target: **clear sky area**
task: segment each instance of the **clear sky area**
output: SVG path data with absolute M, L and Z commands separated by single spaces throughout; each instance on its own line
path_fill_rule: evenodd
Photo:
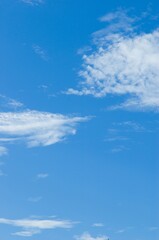
M 159 2 L 155 0 L 114 0 L 108 1 L 102 0 L 0 0 L 0 7 L 0 183 L 0 240 L 18 240 L 22 239 L 41 240 L 159 240 L 159 235 L 159 87 Z

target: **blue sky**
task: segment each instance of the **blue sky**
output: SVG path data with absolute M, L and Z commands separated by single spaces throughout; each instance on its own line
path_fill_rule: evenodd
M 0 79 L 0 182 L 0 238 L 4 240 L 17 239 L 50 240 L 50 239 L 67 240 L 159 240 L 159 195 L 158 191 L 159 185 L 158 143 L 159 133 L 159 28 L 158 2 L 154 0 L 150 1 L 127 1 L 85 0 L 76 1 L 72 0 L 13 0 L 9 1 L 1 1 L 0 37 Z

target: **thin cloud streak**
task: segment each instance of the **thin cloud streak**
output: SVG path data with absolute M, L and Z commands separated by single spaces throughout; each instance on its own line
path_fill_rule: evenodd
M 102 223 L 95 223 L 91 226 L 96 227 L 104 227 L 104 224 Z
M 95 237 L 91 236 L 90 233 L 86 232 L 84 233 L 80 236 L 75 236 L 75 238 L 74 236 L 75 240 L 109 240 L 109 238 L 107 236 L 103 235 Z
M 21 231 L 10 234 L 14 236 L 27 237 L 32 237 L 33 235 L 41 233 L 41 231 L 39 230 L 35 230 L 31 229 L 29 230 Z
M 37 175 L 37 179 L 44 179 L 49 177 L 49 174 L 47 173 L 40 173 Z
M 3 139 L 13 142 L 22 142 L 26 143 L 28 147 L 45 146 L 51 145 L 65 140 L 68 135 L 76 135 L 76 127 L 78 123 L 84 122 L 90 119 L 87 117 L 75 117 L 67 116 L 59 114 L 55 114 L 44 112 L 32 111 L 28 110 L 23 112 L 0 112 L 0 134 Z M 2 153 L 5 153 L 5 148 L 1 147 Z
M 18 109 L 24 107 L 24 104 L 19 101 L 16 100 L 12 98 L 10 98 L 4 95 L 0 94 L 0 103 L 1 107 L 10 108 L 15 109 L 13 110 Z
M 11 226 L 18 227 L 22 228 L 22 231 L 13 233 L 11 234 L 14 235 L 28 237 L 30 237 L 36 234 L 41 233 L 42 230 L 49 230 L 53 229 L 58 228 L 68 229 L 73 227 L 74 223 L 70 221 L 66 220 L 51 220 L 45 219 L 47 220 L 31 219 L 18 219 L 16 220 L 12 219 L 0 218 L 0 224 L 10 225 Z
M 20 1 L 31 6 L 38 6 L 44 3 L 44 0 L 22 0 Z
M 0 146 L 0 156 L 7 155 L 8 153 L 8 149 L 6 147 Z

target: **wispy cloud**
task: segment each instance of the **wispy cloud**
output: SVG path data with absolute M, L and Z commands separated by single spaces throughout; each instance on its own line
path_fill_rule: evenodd
M 121 229 L 116 232 L 120 234 L 127 232 L 126 231 L 127 229 Z
M 8 149 L 6 147 L 0 146 L 0 156 L 7 155 L 8 153 Z
M 122 121 L 124 122 L 113 123 L 113 125 L 121 129 L 119 130 L 122 131 L 127 131 L 131 132 L 129 131 L 138 132 L 143 132 L 148 130 L 143 127 L 145 126 L 143 126 L 139 123 L 132 121 Z
M 12 234 L 13 236 L 28 237 L 32 237 L 33 235 L 41 233 L 41 231 L 39 230 L 29 229 L 31 230 L 26 230 L 13 233 Z
M 2 107 L 5 107 L 15 109 L 22 108 L 24 106 L 22 102 L 21 104 L 21 102 L 16 100 L 12 98 L 10 98 L 4 95 L 0 94 L 0 103 Z
M 104 227 L 104 224 L 102 223 L 95 223 L 91 226 L 96 227 Z
M 96 37 L 102 36 L 104 37 L 109 34 L 109 35 L 111 34 L 118 33 L 119 31 L 123 32 L 124 31 L 131 32 L 134 30 L 136 21 L 137 19 L 136 17 L 132 17 L 128 16 L 128 11 L 127 11 L 123 9 L 119 9 L 115 12 L 111 12 L 105 15 L 100 18 L 99 17 L 99 21 L 107 23 L 107 26 L 103 29 L 98 31 L 93 34 Z M 98 37 L 97 40 L 96 38 L 97 42 L 98 42 Z M 101 39 L 100 40 L 101 42 Z
M 112 137 L 108 137 L 104 140 L 107 142 L 111 142 L 120 141 L 125 141 L 129 140 L 129 138 L 120 136 L 110 136 Z
M 125 151 L 128 151 L 130 149 L 124 146 L 117 146 L 111 149 L 113 150 L 110 150 L 114 153 L 117 153 Z
M 79 117 L 67 116 L 59 114 L 55 114 L 44 112 L 32 111 L 28 110 L 23 112 L 0 112 L 0 137 L 13 143 L 13 142 L 17 142 L 21 141 L 25 143 L 30 147 L 41 146 L 45 146 L 57 143 L 65 140 L 68 135 L 76 135 L 76 128 L 77 124 L 86 121 L 88 121 L 89 117 Z M 1 153 L 5 153 L 7 148 L 1 147 Z
M 24 105 L 20 102 L 13 99 L 10 99 L 10 101 L 8 103 L 9 106 L 14 108 L 18 108 L 23 106 Z
M 44 179 L 48 177 L 50 175 L 47 173 L 40 173 L 38 174 L 37 175 L 37 179 Z
M 92 36 L 95 44 L 91 53 L 83 55 L 83 67 L 79 73 L 79 76 L 84 79 L 79 83 L 79 87 L 77 89 L 69 88 L 66 94 L 85 95 L 92 95 L 95 97 L 103 97 L 111 94 L 112 95 L 120 96 L 125 95 L 126 99 L 125 101 L 112 108 L 112 109 L 121 108 L 144 110 L 148 109 L 151 110 L 159 110 L 159 32 L 158 28 L 148 33 L 142 32 L 137 28 L 136 22 L 137 18 L 128 16 L 125 11 L 119 11 L 108 14 L 101 18 L 100 20 L 106 23 L 107 27 L 97 32 Z
M 40 85 L 39 84 L 38 88 L 43 90 L 45 92 L 48 90 L 49 86 L 44 84 Z
M 136 143 L 133 139 L 135 135 L 139 134 L 150 133 L 152 132 L 147 128 L 149 127 L 145 127 L 145 123 L 141 122 L 143 123 L 128 120 L 128 121 L 115 122 L 111 123 L 112 128 L 108 128 L 107 133 L 107 135 L 104 141 L 111 145 L 111 152 L 114 153 L 119 153 L 125 151 L 123 152 L 130 150 L 134 143 L 135 145 Z M 147 123 L 146 126 L 148 125 Z
M 50 60 L 49 59 L 47 52 L 41 47 L 39 45 L 35 45 L 35 43 L 32 47 L 35 53 L 36 54 L 42 59 L 46 61 Z
M 159 230 L 159 227 L 155 226 L 154 227 L 150 227 L 149 230 L 150 231 L 155 231 Z
M 44 0 L 22 0 L 20 1 L 31 6 L 36 6 L 40 5 L 44 3 Z
M 134 226 L 127 226 L 129 227 L 122 228 L 116 231 L 116 234 L 123 234 L 134 229 Z
M 9 225 L 16 227 L 19 227 L 23 230 L 11 234 L 14 235 L 26 237 L 30 237 L 36 234 L 41 233 L 42 230 L 46 230 L 58 228 L 68 229 L 73 227 L 74 223 L 68 220 L 59 220 L 37 219 L 15 219 L 17 220 L 10 219 L 0 218 L 0 224 L 4 224 Z
M 103 235 L 95 237 L 93 237 L 88 233 L 86 232 L 84 233 L 80 236 L 75 236 L 75 239 L 78 240 L 109 240 L 109 238 L 107 236 Z

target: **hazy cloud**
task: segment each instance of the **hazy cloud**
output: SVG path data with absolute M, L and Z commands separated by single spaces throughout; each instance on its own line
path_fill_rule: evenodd
M 37 179 L 44 179 L 48 177 L 50 175 L 47 173 L 40 173 L 38 174 L 37 175 Z
M 96 227 L 103 227 L 105 225 L 102 223 L 95 223 L 91 226 Z
M 159 227 L 155 226 L 157 227 L 151 227 L 150 226 L 149 231 L 155 231 L 159 230 Z
M 126 232 L 127 229 L 121 229 L 116 232 L 120 234 L 121 234 L 125 232 Z
M 114 153 L 117 153 L 125 151 L 128 151 L 130 149 L 124 146 L 117 146 L 111 149 L 113 150 L 110 150 Z
M 42 59 L 46 61 L 50 60 L 49 59 L 47 52 L 41 47 L 38 45 L 33 45 L 32 47 L 35 53 L 36 54 Z
M 42 231 L 38 230 L 30 229 L 31 230 L 26 230 L 13 233 L 11 234 L 14 236 L 27 237 L 31 237 L 36 234 L 38 234 Z
M 31 6 L 37 6 L 44 3 L 44 0 L 22 0 L 20 1 Z
M 112 124 L 120 129 L 120 131 L 130 131 L 139 132 L 143 132 L 147 130 L 139 123 L 132 121 L 124 121 L 122 122 L 114 123 Z
M 104 236 L 100 235 L 102 236 L 92 237 L 89 233 L 85 232 L 87 233 L 84 233 L 80 236 L 75 236 L 75 239 L 78 240 L 109 240 L 109 238 L 107 236 L 103 235 Z
M 6 147 L 0 146 L 0 156 L 7 155 L 8 153 L 8 149 Z
M 14 99 L 8 97 L 4 95 L 0 94 L 0 103 L 2 107 L 5 107 L 15 109 L 22 108 L 24 106 L 22 102 L 21 104 L 21 102 Z

